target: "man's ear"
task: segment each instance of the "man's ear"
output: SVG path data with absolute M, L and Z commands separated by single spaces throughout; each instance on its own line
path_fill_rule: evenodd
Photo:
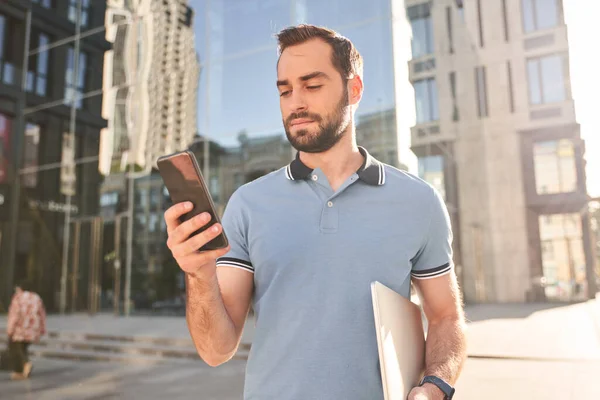
M 347 81 L 348 89 L 348 94 L 349 100 L 348 98 L 349 105 L 358 105 L 358 104 L 362 98 L 363 91 L 364 87 L 363 86 L 363 82 L 360 76 L 356 75 L 352 78 Z

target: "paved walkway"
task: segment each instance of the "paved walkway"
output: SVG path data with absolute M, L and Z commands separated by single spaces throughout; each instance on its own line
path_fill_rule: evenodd
M 475 357 L 501 357 L 554 359 L 561 360 L 600 360 L 600 301 L 589 301 L 572 305 L 546 304 L 516 304 L 467 306 L 466 311 L 467 318 L 470 322 L 468 332 L 469 355 Z M 48 315 L 47 326 L 49 331 L 140 337 L 149 337 L 172 338 L 178 341 L 187 340 L 191 341 L 185 319 L 181 317 L 147 316 L 117 317 L 110 314 L 98 314 L 94 316 L 83 314 L 73 315 Z M 246 323 L 241 343 L 251 343 L 254 333 L 254 321 L 251 316 Z M 0 328 L 6 327 L 6 316 L 0 316 Z

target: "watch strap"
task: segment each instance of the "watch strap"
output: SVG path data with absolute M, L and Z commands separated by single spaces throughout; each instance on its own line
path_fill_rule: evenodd
M 430 383 L 434 385 L 440 389 L 444 394 L 444 400 L 450 400 L 454 397 L 455 389 L 441 378 L 431 375 L 427 376 L 424 376 L 419 385 L 422 386 L 426 383 Z

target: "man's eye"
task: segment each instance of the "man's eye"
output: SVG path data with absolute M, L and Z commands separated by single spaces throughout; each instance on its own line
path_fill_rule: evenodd
M 315 90 L 323 86 L 321 85 L 317 85 L 319 86 L 308 86 L 307 89 L 311 90 Z
M 288 95 L 292 92 L 290 91 L 285 91 L 280 93 L 280 97 L 283 97 Z

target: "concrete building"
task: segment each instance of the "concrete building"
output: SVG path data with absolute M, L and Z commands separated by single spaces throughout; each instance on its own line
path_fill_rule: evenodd
M 569 46 L 561 0 L 505 0 L 492 2 L 480 0 L 406 0 L 406 10 L 412 29 L 412 59 L 409 63 L 409 72 L 416 98 L 416 125 L 412 128 L 411 147 L 419 160 L 419 174 L 443 192 L 449 208 L 455 233 L 455 261 L 466 300 L 473 302 L 514 302 L 530 300 L 550 300 L 567 301 L 583 299 L 594 290 L 594 262 L 591 250 L 583 154 L 585 149 L 576 120 L 569 75 Z
M 113 50 L 106 55 L 105 68 L 103 114 L 108 121 L 108 127 L 102 132 L 100 171 L 105 174 L 123 169 L 126 164 L 133 163 L 143 168 L 152 168 L 159 156 L 187 148 L 197 131 L 196 111 L 198 83 L 200 68 L 195 48 L 192 24 L 193 12 L 185 0 L 152 1 L 148 0 L 109 0 L 106 15 L 106 39 L 113 44 Z

